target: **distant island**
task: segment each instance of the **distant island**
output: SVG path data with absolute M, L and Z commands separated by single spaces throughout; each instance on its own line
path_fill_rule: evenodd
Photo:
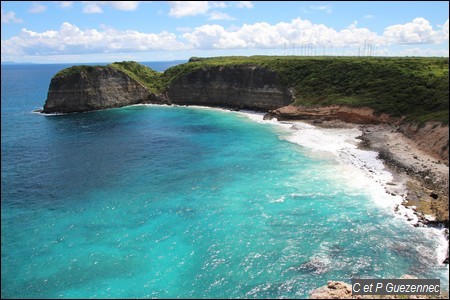
M 7 61 L 3 61 L 2 60 L 1 65 L 29 65 L 34 64 L 36 63 L 28 62 L 19 62 Z
M 116 62 L 105 66 L 74 66 L 58 72 L 51 81 L 42 113 L 63 113 L 80 112 L 148 103 L 157 104 L 200 105 L 214 107 L 223 107 L 235 110 L 246 109 L 266 112 L 266 118 L 276 118 L 280 120 L 304 120 L 322 126 L 338 126 L 336 122 L 344 122 L 360 125 L 362 145 L 379 152 L 379 157 L 396 172 L 407 174 L 410 179 L 408 195 L 405 199 L 405 205 L 414 207 L 421 223 L 415 226 L 448 226 L 449 214 L 448 210 L 449 100 L 449 58 L 316 57 L 274 56 L 256 56 L 248 57 L 232 56 L 228 57 L 204 58 L 193 57 L 187 62 L 170 68 L 163 72 L 158 72 L 133 61 Z

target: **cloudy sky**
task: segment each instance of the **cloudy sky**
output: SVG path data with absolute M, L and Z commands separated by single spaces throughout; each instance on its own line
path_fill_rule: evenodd
M 133 1 L 1 1 L 1 61 L 46 63 L 107 62 L 126 60 L 147 61 L 161 61 L 187 59 L 192 56 L 251 55 L 351 55 L 394 56 L 449 56 L 449 1 L 402 1 L 398 2 L 364 1 L 358 2 L 326 1 Z

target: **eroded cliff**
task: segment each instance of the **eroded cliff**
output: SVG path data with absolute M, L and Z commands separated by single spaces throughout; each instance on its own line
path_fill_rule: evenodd
M 172 80 L 167 89 L 167 94 L 173 103 L 185 105 L 193 105 L 222 106 L 243 109 L 264 110 L 275 109 L 287 105 L 292 102 L 292 96 L 288 89 L 280 84 L 279 76 L 276 72 L 267 68 L 254 66 L 210 66 L 194 70 Z
M 79 112 L 125 106 L 145 102 L 151 97 L 150 91 L 141 84 L 124 73 L 111 67 L 95 66 L 77 66 L 65 69 L 54 76 L 51 81 L 49 88 L 48 95 L 43 110 L 44 113 L 60 113 Z

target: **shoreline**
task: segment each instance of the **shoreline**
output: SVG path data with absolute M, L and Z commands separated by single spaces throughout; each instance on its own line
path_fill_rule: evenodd
M 439 264 L 448 264 L 449 237 L 448 224 L 448 205 L 449 167 L 438 159 L 420 149 L 416 143 L 398 130 L 398 126 L 394 125 L 380 124 L 372 125 L 352 123 L 336 119 L 318 122 L 313 119 L 293 120 L 282 120 L 265 118 L 263 113 L 244 110 L 240 112 L 255 121 L 262 123 L 270 123 L 281 126 L 292 131 L 309 129 L 300 124 L 307 124 L 312 127 L 327 130 L 346 130 L 353 131 L 357 130 L 359 134 L 346 136 L 347 139 L 357 139 L 356 148 L 363 151 L 376 152 L 376 157 L 368 157 L 364 154 L 358 158 L 358 153 L 348 149 L 344 149 L 337 158 L 341 162 L 363 170 L 366 176 L 372 179 L 382 186 L 387 196 L 392 196 L 394 216 L 400 217 L 408 224 L 415 227 L 429 228 L 435 231 L 440 245 L 436 250 Z M 326 149 L 316 148 L 311 151 L 321 151 L 338 152 L 342 149 Z M 309 147 L 295 138 L 286 140 L 308 148 Z M 373 158 L 382 163 L 382 166 L 377 165 Z M 344 156 L 350 156 L 355 157 L 349 159 Z M 390 175 L 391 179 L 387 178 L 386 173 Z M 330 148 L 336 148 L 335 144 Z
M 279 120 L 274 116 L 267 118 L 267 113 L 250 110 L 238 110 L 226 107 L 215 107 L 196 105 L 156 104 L 142 103 L 128 106 L 155 106 L 178 107 L 190 107 L 200 109 L 210 109 L 241 114 L 258 123 L 278 125 L 291 133 L 298 129 L 296 124 L 306 124 L 312 128 L 325 129 L 344 129 L 355 131 L 345 137 L 353 140 L 355 148 L 363 151 L 376 153 L 376 157 L 362 157 L 356 158 L 356 162 L 349 160 L 347 156 L 355 157 L 354 153 L 339 153 L 337 160 L 344 164 L 361 168 L 366 175 L 372 173 L 372 176 L 367 176 L 383 187 L 385 195 L 392 196 L 394 216 L 399 216 L 412 226 L 430 228 L 441 231 L 439 235 L 444 237 L 446 249 L 436 250 L 447 254 L 438 263 L 448 265 L 448 243 L 449 239 L 448 224 L 448 181 L 449 167 L 423 151 L 408 138 L 398 130 L 398 126 L 383 124 L 369 125 L 346 122 L 338 119 L 325 120 L 307 119 L 300 119 Z M 437 216 L 432 212 L 436 209 L 446 213 L 446 220 L 442 221 L 444 216 Z M 309 147 L 291 139 L 286 139 L 290 142 L 309 148 Z M 375 160 L 382 162 L 382 166 L 372 165 Z M 313 150 L 332 152 L 327 149 L 309 149 Z M 386 172 L 391 178 L 387 179 L 379 177 L 386 177 Z M 433 201 L 437 195 L 439 201 Z M 437 207 L 431 203 L 440 203 Z M 367 159 L 371 160 L 367 167 Z M 443 240 L 438 242 L 443 245 Z
M 449 261 L 448 197 L 449 177 L 449 167 L 438 159 L 420 149 L 415 142 L 399 132 L 398 126 L 385 124 L 365 125 L 350 123 L 338 120 L 325 121 L 318 124 L 311 120 L 303 120 L 301 121 L 322 128 L 358 128 L 362 134 L 356 138 L 360 140 L 359 149 L 374 151 L 378 153 L 377 158 L 381 160 L 387 171 L 391 173 L 393 177 L 392 182 L 385 186 L 386 193 L 393 195 L 401 194 L 403 186 L 402 202 L 395 205 L 394 213 L 401 216 L 414 227 L 423 227 L 441 230 L 445 238 L 446 254 L 439 263 L 448 265 Z

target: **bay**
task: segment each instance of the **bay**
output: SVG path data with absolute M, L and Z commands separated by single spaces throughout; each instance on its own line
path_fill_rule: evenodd
M 424 278 L 440 278 L 443 285 L 448 285 L 448 267 L 438 264 L 439 244 L 434 231 L 410 226 L 402 219 L 393 215 L 389 203 L 391 197 L 373 188 L 373 178 L 362 176 L 331 155 L 294 143 L 292 129 L 274 123 L 255 122 L 254 114 L 190 107 L 148 106 L 140 105 L 94 112 L 53 116 L 44 116 L 32 111 L 43 106 L 51 77 L 67 65 L 2 65 L 1 145 L 2 153 L 2 298 L 177 298 L 306 298 L 309 292 L 331 280 L 349 281 L 353 278 L 393 278 L 408 274 Z

